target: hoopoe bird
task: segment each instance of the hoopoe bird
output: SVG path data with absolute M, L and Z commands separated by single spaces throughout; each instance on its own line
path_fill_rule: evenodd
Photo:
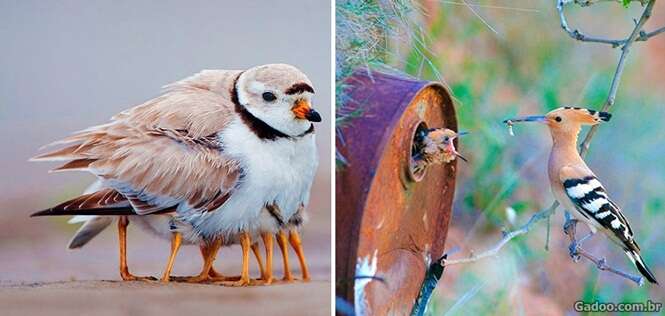
M 455 149 L 454 141 L 457 137 L 469 134 L 466 132 L 458 132 L 445 128 L 433 128 L 425 130 L 425 128 L 417 134 L 412 151 L 415 164 L 414 171 L 421 172 L 429 165 L 448 163 L 458 157 L 466 162 L 467 160 Z
M 612 201 L 601 183 L 594 173 L 587 165 L 579 154 L 577 148 L 577 139 L 582 125 L 594 125 L 603 121 L 607 122 L 612 117 L 610 113 L 575 107 L 563 107 L 554 110 L 543 116 L 530 116 L 506 120 L 503 122 L 510 125 L 515 122 L 538 122 L 546 124 L 549 128 L 553 142 L 548 165 L 548 173 L 552 192 L 557 201 L 567 210 L 572 212 L 576 219 L 587 224 L 594 235 L 597 230 L 603 231 L 614 243 L 620 246 L 642 275 L 651 283 L 658 284 L 654 275 L 649 269 L 640 255 L 640 250 L 628 221 L 617 204 Z

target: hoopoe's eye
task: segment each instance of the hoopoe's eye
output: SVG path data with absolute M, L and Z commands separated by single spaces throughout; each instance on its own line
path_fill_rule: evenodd
M 444 138 L 444 142 L 447 143 L 451 140 L 450 139 L 449 136 L 445 136 Z
M 563 119 L 559 116 L 555 117 L 555 119 L 557 122 L 561 122 L 562 120 Z
M 262 97 L 265 101 L 270 102 L 271 102 L 277 99 L 274 93 L 270 92 L 264 92 L 262 95 Z

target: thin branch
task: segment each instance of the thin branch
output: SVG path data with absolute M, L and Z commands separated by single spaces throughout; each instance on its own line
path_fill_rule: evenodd
M 473 254 L 466 258 L 454 260 L 443 260 L 441 265 L 446 266 L 469 263 L 477 261 L 489 257 L 495 257 L 501 249 L 511 240 L 516 237 L 528 233 L 536 223 L 548 218 L 552 215 L 558 206 L 558 202 L 554 202 L 551 207 L 540 211 L 534 214 L 529 220 L 529 221 L 518 229 L 503 234 L 503 238 L 493 247 L 477 255 Z
M 614 105 L 618 88 L 625 66 L 626 58 L 634 41 L 639 37 L 640 31 L 643 26 L 651 16 L 652 10 L 656 0 L 650 0 L 646 6 L 639 20 L 635 26 L 631 34 L 621 49 L 622 50 L 616 70 L 612 80 L 612 82 L 607 100 L 603 106 L 601 111 L 607 111 L 610 107 Z M 590 143 L 598 128 L 598 125 L 593 125 L 587 133 L 583 141 L 580 145 L 580 154 L 583 158 L 589 150 Z
M 574 39 L 585 42 L 592 42 L 612 45 L 613 47 L 617 47 L 623 44 L 624 40 L 607 39 L 598 37 L 594 37 L 583 34 L 580 30 L 570 28 L 564 12 L 564 6 L 572 2 L 571 0 L 557 0 L 557 9 L 559 13 L 560 18 L 561 26 L 568 35 Z
M 523 12 L 540 13 L 540 10 L 536 9 L 528 8 L 514 7 L 494 5 L 479 4 L 464 2 L 460 2 L 445 0 L 439 0 L 438 2 L 445 4 L 474 7 L 491 9 L 504 10 L 509 10 Z
M 462 0 L 462 1 L 473 14 L 482 22 L 493 32 L 497 35 L 499 34 L 497 30 L 492 27 L 476 10 L 471 6 L 469 4 L 466 0 Z
M 561 26 L 568 35 L 572 38 L 579 41 L 596 43 L 607 44 L 615 48 L 617 47 L 624 46 L 630 42 L 641 41 L 646 41 L 650 38 L 659 34 L 665 32 L 665 26 L 651 32 L 645 32 L 642 28 L 644 23 L 636 25 L 635 30 L 639 36 L 633 38 L 632 35 L 625 39 L 612 39 L 590 36 L 583 33 L 577 29 L 572 29 L 568 24 L 568 22 L 564 12 L 564 6 L 571 3 L 575 3 L 583 7 L 589 6 L 602 1 L 582 0 L 557 0 L 557 9 L 559 13 L 561 24 Z M 644 12 L 649 14 L 650 18 L 651 11 L 650 4 L 653 8 L 653 3 L 649 2 Z
M 570 218 L 569 214 L 566 214 L 566 221 L 564 225 L 564 232 L 569 238 L 571 242 L 570 247 L 569 245 L 570 254 L 574 261 L 577 262 L 581 256 L 594 263 L 599 270 L 611 272 L 634 282 L 639 286 L 643 285 L 644 281 L 643 277 L 625 272 L 608 265 L 606 258 L 600 258 L 595 256 L 581 247 L 581 241 L 576 240 L 576 228 L 577 220 Z
M 635 40 L 638 41 L 645 41 L 652 37 L 662 33 L 665 32 L 665 26 L 662 27 L 651 32 L 645 33 L 647 32 L 642 31 L 640 32 L 640 36 Z

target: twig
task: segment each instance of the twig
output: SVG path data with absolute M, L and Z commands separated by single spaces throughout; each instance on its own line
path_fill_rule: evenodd
M 445 4 L 464 6 L 483 8 L 491 9 L 504 10 L 509 10 L 523 12 L 540 13 L 540 10 L 536 9 L 528 8 L 514 7 L 495 5 L 479 4 L 464 2 L 460 2 L 445 0 L 439 0 L 438 2 Z
M 482 22 L 493 32 L 497 35 L 499 35 L 498 31 L 494 28 L 471 6 L 469 4 L 466 0 L 462 0 L 462 1 L 473 14 Z
M 603 106 L 601 111 L 607 111 L 610 107 L 614 105 L 620 80 L 624 70 L 626 58 L 632 45 L 641 33 L 640 31 L 643 26 L 651 16 L 652 10 L 656 0 L 650 0 L 647 4 L 639 20 L 636 24 L 631 34 L 621 48 L 622 51 L 619 60 L 611 85 L 607 100 Z M 580 145 L 580 154 L 583 158 L 589 150 L 590 143 L 598 128 L 598 125 L 593 125 L 587 133 L 583 141 Z
M 633 32 L 627 39 L 612 39 L 590 36 L 583 33 L 577 29 L 572 29 L 568 24 L 564 11 L 565 4 L 575 3 L 583 7 L 591 5 L 602 1 L 582 0 L 557 0 L 557 9 L 559 13 L 561 24 L 561 26 L 568 35 L 574 39 L 585 42 L 591 42 L 595 43 L 608 44 L 615 48 L 621 46 L 625 46 L 629 43 L 637 41 L 646 41 L 650 38 L 659 34 L 665 31 L 665 27 L 662 27 L 654 31 L 648 33 L 642 30 L 644 23 L 638 23 Z M 644 22 L 649 18 L 655 1 L 648 2 L 642 17 L 645 17 L 644 13 L 649 13 Z M 633 37 L 634 34 L 638 34 L 640 36 Z
M 532 228 L 534 224 L 548 218 L 549 216 L 553 214 L 555 210 L 558 206 L 558 202 L 554 202 L 551 207 L 543 210 L 536 213 L 530 218 L 528 222 L 519 228 L 510 232 L 504 233 L 503 238 L 493 247 L 477 255 L 474 254 L 467 258 L 452 260 L 443 260 L 441 265 L 447 266 L 474 262 L 489 257 L 496 256 L 501 249 L 512 239 L 518 236 L 528 233 Z
M 568 35 L 574 39 L 581 41 L 608 44 L 612 45 L 614 47 L 620 46 L 623 42 L 623 40 L 605 39 L 606 38 L 595 37 L 589 36 L 584 34 L 580 31 L 576 29 L 574 30 L 569 27 L 566 17 L 564 13 L 564 6 L 572 2 L 571 0 L 557 0 L 557 9 L 559 13 L 561 24 L 561 26 Z
M 576 230 L 577 220 L 570 218 L 567 213 L 566 220 L 564 227 L 564 232 L 569 238 L 571 242 L 569 248 L 571 256 L 575 262 L 581 257 L 583 257 L 594 263 L 599 270 L 611 272 L 634 282 L 640 286 L 642 286 L 644 282 L 643 277 L 625 272 L 612 267 L 607 264 L 607 260 L 604 258 L 600 258 L 595 256 L 581 247 L 581 245 L 576 238 Z

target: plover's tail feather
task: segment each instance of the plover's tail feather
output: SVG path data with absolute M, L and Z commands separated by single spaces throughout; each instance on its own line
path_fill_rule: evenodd
M 31 217 L 40 216 L 80 215 L 131 215 L 136 214 L 128 201 L 123 195 L 112 189 L 107 189 L 83 195 L 60 204 L 54 207 L 32 214 Z
M 68 249 L 77 249 L 82 247 L 95 237 L 102 231 L 108 227 L 113 221 L 113 218 L 109 217 L 93 216 L 89 216 L 83 225 L 79 228 L 70 241 L 68 245 Z M 84 216 L 77 216 L 71 219 L 70 223 L 75 219 L 79 219 Z

